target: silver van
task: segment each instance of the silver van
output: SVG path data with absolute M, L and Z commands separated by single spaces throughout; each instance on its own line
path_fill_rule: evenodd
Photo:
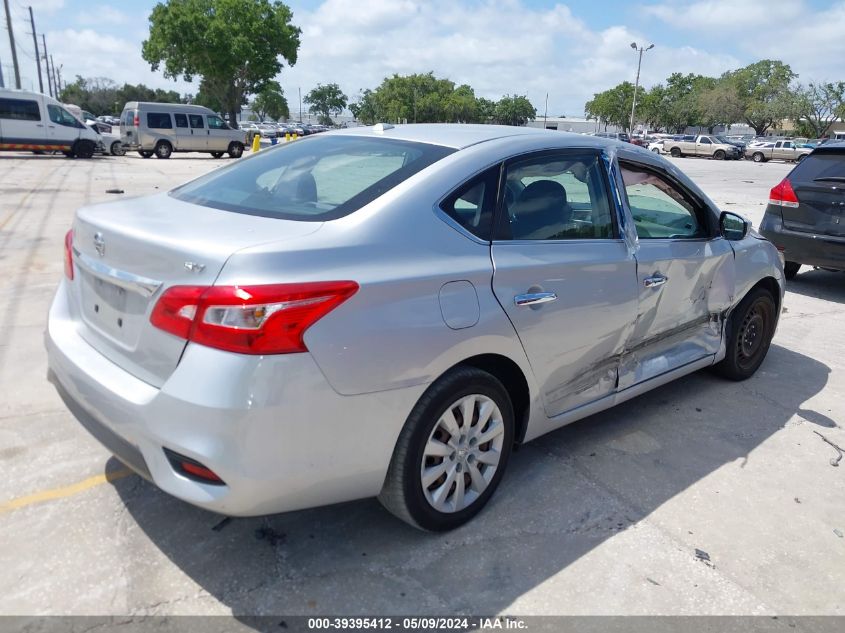
M 174 152 L 206 152 L 219 159 L 226 152 L 233 158 L 239 158 L 244 151 L 245 131 L 230 128 L 221 117 L 206 107 L 194 105 L 141 102 L 127 102 L 121 116 L 120 131 L 122 144 L 128 151 L 137 151 L 145 159 L 155 154 L 158 158 L 167 159 Z
M 91 158 L 100 146 L 101 140 L 98 133 L 85 125 L 80 121 L 60 103 L 51 97 L 35 92 L 0 88 L 0 150 L 41 152 L 46 151 L 62 151 L 67 157 Z

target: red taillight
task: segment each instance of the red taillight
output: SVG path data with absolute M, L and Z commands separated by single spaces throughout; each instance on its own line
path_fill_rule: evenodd
M 134 127 L 138 127 L 140 126 L 140 122 L 139 115 L 136 113 L 133 118 L 133 125 Z
M 64 241 L 64 268 L 65 276 L 70 280 L 74 279 L 72 246 L 73 244 L 73 230 L 71 229 L 66 233 Z
M 307 283 L 248 286 L 175 286 L 167 290 L 156 303 L 150 318 L 153 325 L 179 337 L 207 346 L 239 353 L 252 354 L 279 354 L 308 351 L 302 339 L 305 331 L 317 321 L 354 294 L 359 285 L 351 280 Z
M 778 185 L 771 189 L 770 194 L 769 204 L 788 207 L 798 207 L 799 203 L 798 199 L 788 178 L 784 178 Z

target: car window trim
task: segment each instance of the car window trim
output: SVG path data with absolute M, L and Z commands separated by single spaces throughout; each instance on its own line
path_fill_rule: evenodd
M 451 188 L 448 193 L 439 198 L 435 203 L 434 208 L 437 215 L 451 226 L 466 236 L 481 244 L 491 244 L 494 232 L 499 190 L 503 173 L 502 161 L 497 161 L 477 171 L 457 185 Z M 456 220 L 443 208 L 443 204 L 459 191 L 474 181 L 484 176 L 493 169 L 497 169 L 496 184 L 493 194 L 493 209 L 490 230 L 490 238 L 486 239 L 474 234 Z M 487 193 L 485 190 L 485 198 Z
M 627 163 L 662 178 L 667 181 L 692 203 L 699 221 L 704 220 L 703 224 L 707 232 L 707 236 L 703 237 L 677 238 L 662 237 L 658 238 L 637 238 L 648 240 L 649 242 L 660 241 L 679 242 L 710 241 L 720 236 L 712 225 L 710 207 L 668 172 L 662 170 L 655 166 L 649 165 L 627 157 L 620 156 L 617 160 L 621 169 Z M 631 214 L 632 222 L 633 218 L 627 193 L 627 188 L 623 186 L 622 191 L 627 212 Z
M 586 146 L 582 147 L 551 148 L 539 150 L 534 150 L 511 156 L 501 162 L 499 182 L 493 219 L 492 243 L 563 243 L 597 241 L 604 243 L 622 240 L 620 224 L 616 211 L 616 204 L 611 194 L 610 178 L 604 159 L 604 149 Z M 541 158 L 546 156 L 577 153 L 584 154 L 593 154 L 599 159 L 600 167 L 612 225 L 612 236 L 607 238 L 568 238 L 557 240 L 515 240 L 511 238 L 501 237 L 499 233 L 501 226 L 504 211 L 505 179 L 505 172 L 511 164 L 535 158 Z

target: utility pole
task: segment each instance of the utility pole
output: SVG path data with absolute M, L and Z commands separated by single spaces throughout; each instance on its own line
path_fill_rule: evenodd
M 58 69 L 54 68 L 56 72 L 58 89 L 61 90 L 64 85 L 62 79 L 61 73 L 61 69 L 64 67 L 61 63 Z M 59 94 L 57 90 L 57 95 Z
M 630 46 L 635 50 L 639 50 L 639 58 L 634 92 L 630 122 L 629 131 L 633 134 L 634 119 L 636 103 L 642 58 L 644 52 L 653 48 L 654 44 L 649 45 L 647 48 L 639 47 L 633 41 Z
M 4 0 L 5 11 L 9 36 L 15 79 L 15 84 L 17 89 L 21 89 L 20 75 L 13 30 L 8 0 Z
M 299 117 L 298 122 L 301 123 L 302 121 L 302 104 L 301 91 L 301 87 L 298 88 L 299 100 Z
M 544 116 L 544 128 L 545 130 L 547 126 L 547 122 L 548 102 L 548 93 L 546 93 L 545 105 Z
M 42 38 L 44 61 L 45 69 L 48 81 L 48 86 L 49 94 L 52 98 L 54 94 L 52 79 L 50 71 L 49 61 L 46 44 L 46 40 L 44 34 L 42 34 Z
M 40 60 L 39 51 L 36 32 L 32 7 L 28 7 L 30 16 L 35 53 L 36 63 L 38 72 L 39 88 L 39 92 L 43 94 L 43 83 Z
M 56 70 L 52 55 L 50 55 L 50 62 L 51 70 L 53 78 L 54 92 L 54 96 L 57 100 L 59 97 L 60 89 L 57 76 L 56 74 Z

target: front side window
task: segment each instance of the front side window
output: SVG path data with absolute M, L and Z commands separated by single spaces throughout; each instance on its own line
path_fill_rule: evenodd
M 707 137 L 701 137 L 700 142 L 702 144 L 712 144 L 711 139 Z
M 496 234 L 498 239 L 530 240 L 556 240 L 613 238 L 615 234 L 603 163 L 599 153 L 585 151 L 550 153 L 508 164 L 505 171 L 503 209 L 499 215 Z
M 196 115 L 192 114 L 189 115 L 190 127 L 194 129 L 204 129 L 203 115 Z
M 187 115 L 178 113 L 174 114 L 175 122 L 177 128 L 189 128 L 188 122 Z
M 40 121 L 41 117 L 39 107 L 37 102 L 32 100 L 0 98 L 0 119 L 22 120 L 29 121 Z
M 317 136 L 306 140 L 279 146 L 210 173 L 174 190 L 171 195 L 178 199 L 209 207 L 258 216 L 307 221 L 322 221 L 340 218 L 359 209 L 418 172 L 455 151 L 448 147 L 387 139 L 350 136 Z
M 173 125 L 172 124 L 170 113 L 157 113 L 151 112 L 147 114 L 147 127 L 153 129 L 172 129 Z
M 76 118 L 65 109 L 52 104 L 48 104 L 47 107 L 50 120 L 54 123 L 62 126 L 80 128 L 84 126 Z
M 694 239 L 707 237 L 706 227 L 700 219 L 693 202 L 669 181 L 653 172 L 635 165 L 621 163 L 621 171 L 629 206 L 633 216 L 638 237 L 642 239 Z
M 211 129 L 228 129 L 228 127 L 224 121 L 220 117 L 213 115 L 208 115 L 208 127 Z

